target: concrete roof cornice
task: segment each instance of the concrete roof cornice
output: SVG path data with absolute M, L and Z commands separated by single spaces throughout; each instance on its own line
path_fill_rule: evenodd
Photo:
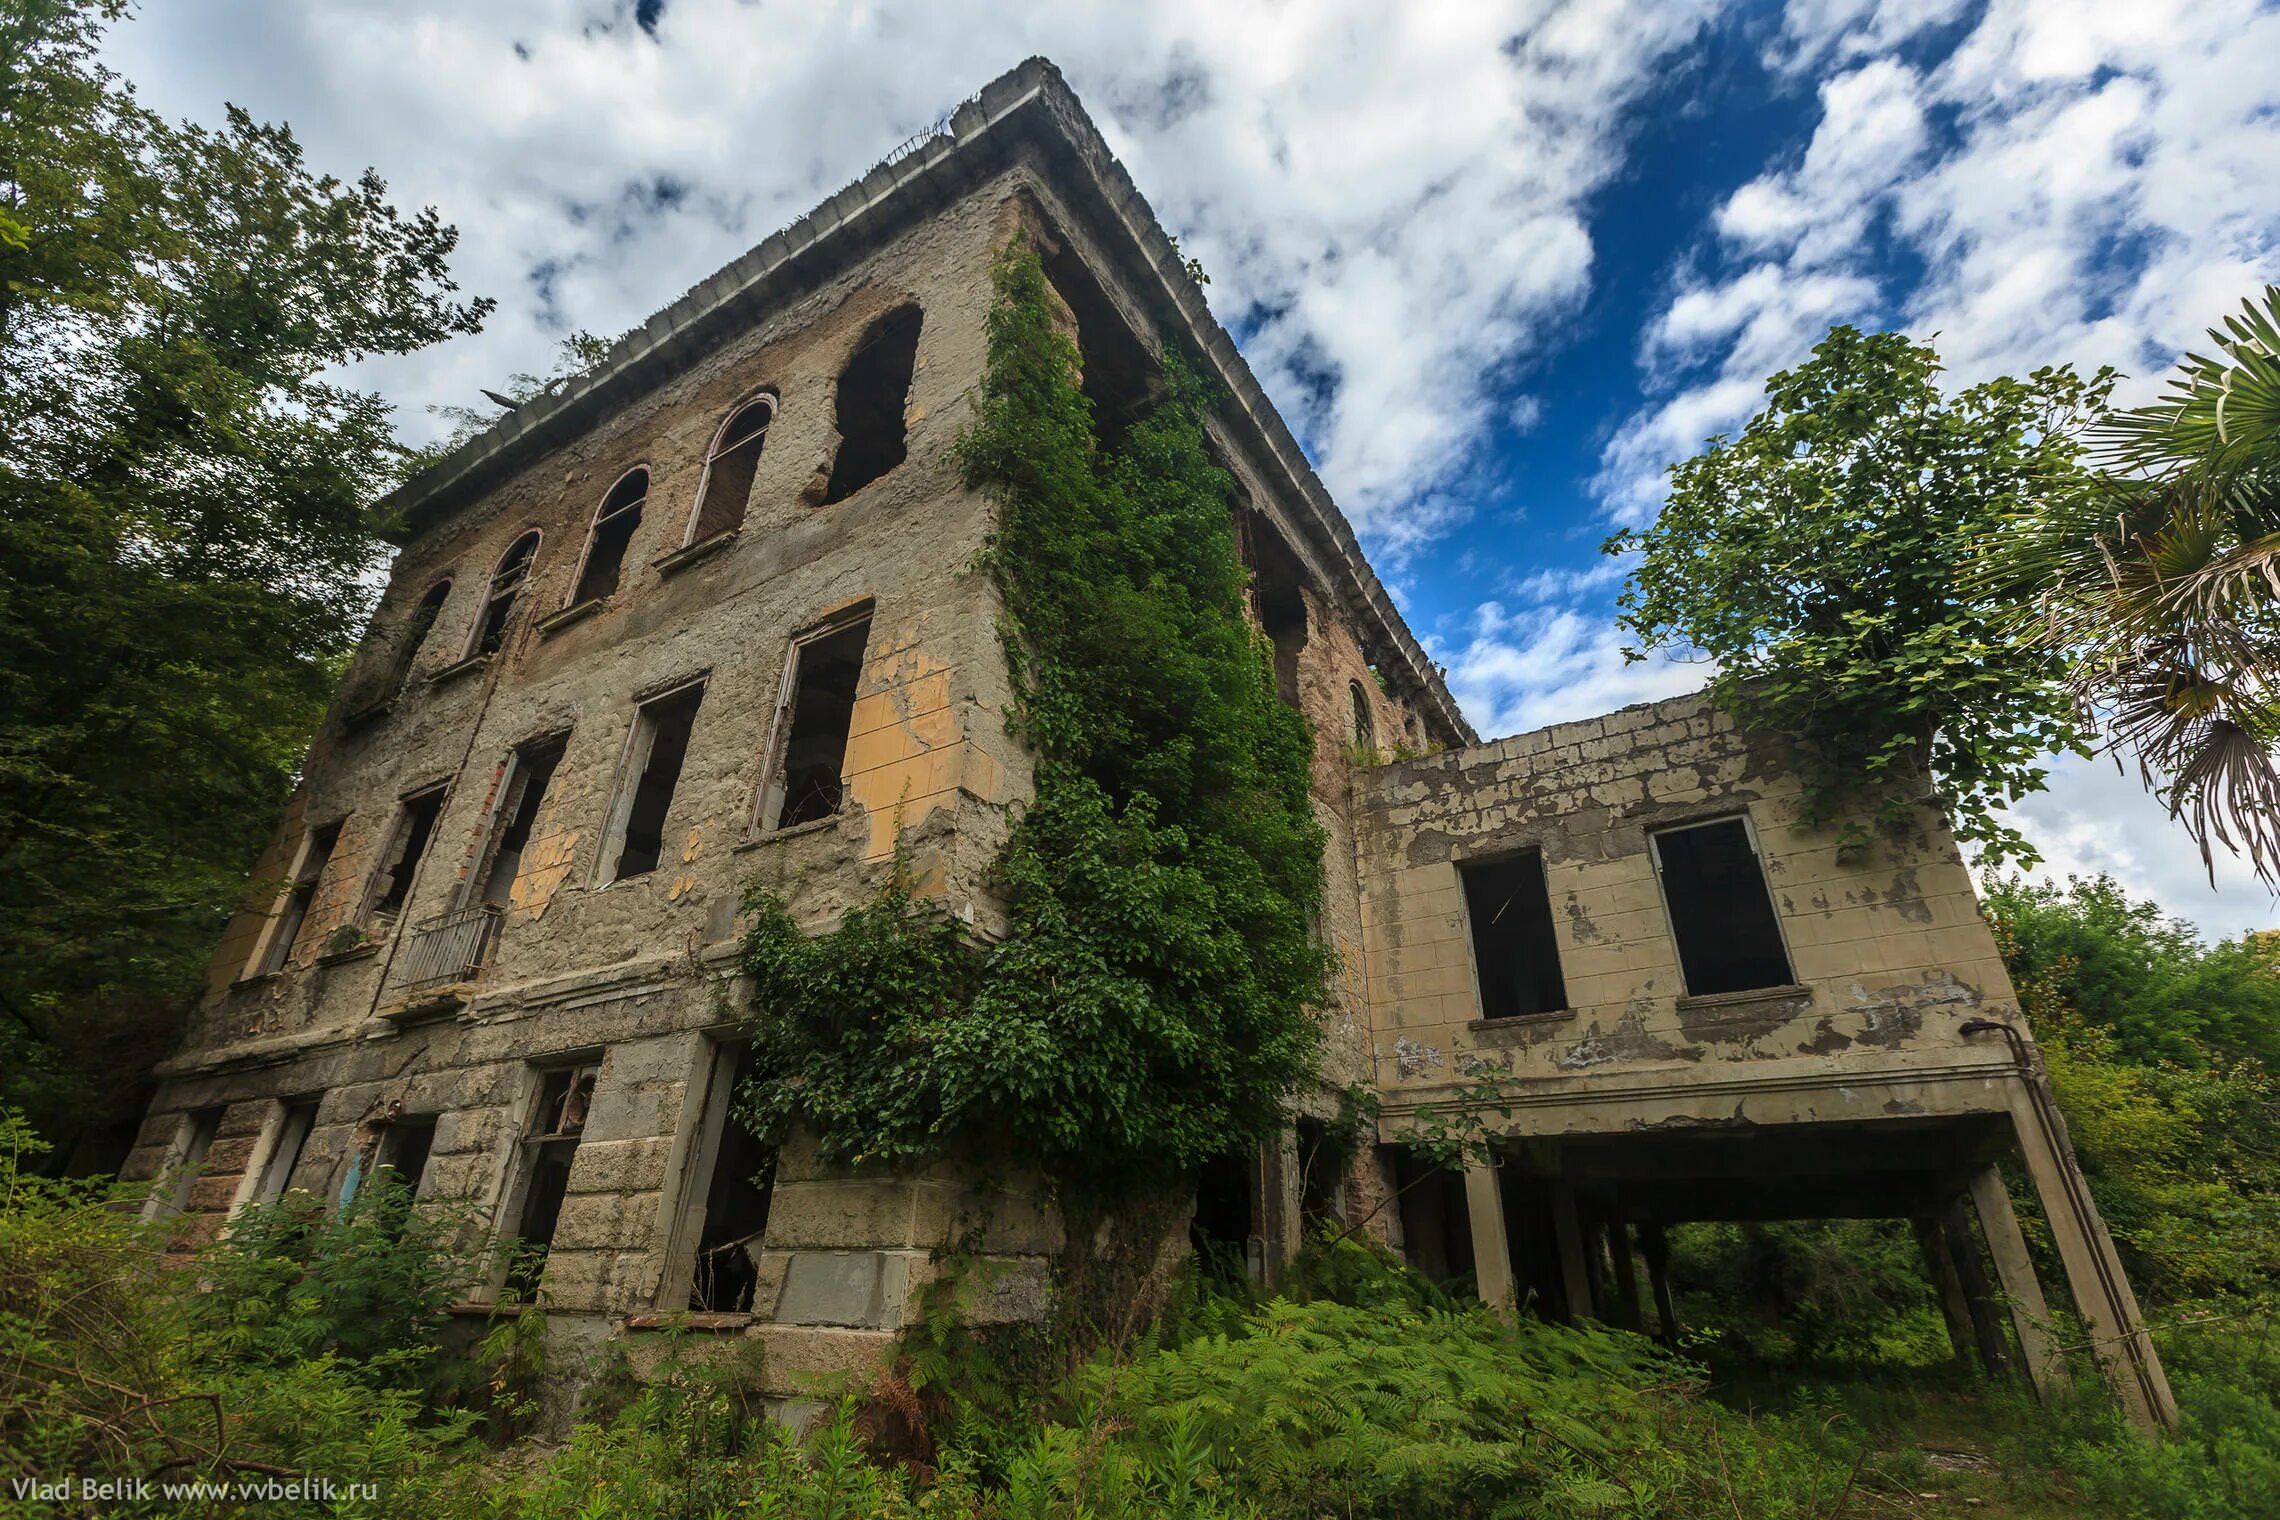
M 379 505 L 406 539 L 436 524 L 532 460 L 582 434 L 610 408 L 661 384 L 758 315 L 834 277 L 897 233 L 1033 147 L 1055 171 L 1055 188 L 1089 219 L 1156 321 L 1217 378 L 1227 398 L 1217 416 L 1281 476 L 1304 532 L 1340 581 L 1334 589 L 1362 628 L 1375 631 L 1376 654 L 1398 685 L 1414 691 L 1442 742 L 1471 743 L 1478 739 L 1366 560 L 1354 533 L 1185 267 L 1185 262 L 1055 66 L 1035 56 L 985 86 L 933 128 L 910 140 L 855 182 L 696 286 L 618 340 L 596 367 L 531 400 L 405 484 Z

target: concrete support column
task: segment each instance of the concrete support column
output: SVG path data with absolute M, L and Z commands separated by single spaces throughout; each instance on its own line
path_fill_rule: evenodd
M 1970 1227 L 1962 1196 L 1952 1199 L 1941 1215 L 1941 1225 L 1962 1291 L 1982 1363 L 1990 1375 L 2001 1376 L 2011 1371 L 2010 1351 L 1977 1241 Z
M 1622 1218 L 1610 1218 L 1607 1225 L 1613 1272 L 1613 1308 L 1618 1325 L 1625 1330 L 1643 1333 L 1644 1329 L 1630 1227 Z
M 1256 1214 L 1263 1239 L 1263 1277 L 1269 1290 L 1281 1288 L 1290 1262 L 1294 1259 L 1304 1240 L 1301 1200 L 1300 1166 L 1295 1129 L 1285 1129 L 1261 1148 L 1257 1185 Z
M 2101 1367 L 2132 1419 L 2146 1429 L 2174 1428 L 2177 1417 L 2176 1402 L 2116 1252 L 2078 1168 L 2056 1106 L 2041 1086 L 2046 1080 L 2024 1055 L 2020 1080 L 2014 1084 L 2011 1108 L 2019 1144 L 2064 1266 L 2073 1297 Z
M 2009 1310 L 2025 1368 L 2038 1394 L 2046 1400 L 2069 1385 L 2069 1372 L 2053 1338 L 2048 1308 L 1999 1169 L 1991 1164 L 1974 1175 L 1970 1185 L 1970 1195 Z
M 1563 1175 L 1553 1183 L 1553 1207 L 1556 1244 L 1567 1316 L 1572 1319 L 1591 1318 L 1594 1313 L 1585 1249 L 1586 1245 L 1572 1185 Z
M 1664 1226 L 1658 1223 L 1638 1226 L 1639 1251 L 1646 1263 L 1651 1291 L 1655 1304 L 1662 1342 L 1675 1349 L 1679 1338 L 1680 1329 L 1669 1279 L 1669 1248 Z
M 1974 1359 L 1976 1335 L 1962 1286 L 1938 1219 L 1920 1215 L 1911 1221 L 1927 1275 L 1933 1286 L 1948 1332 L 1956 1364 L 1967 1367 Z
M 1475 1162 L 1468 1165 L 1465 1176 L 1465 1191 L 1472 1243 L 1477 1290 L 1482 1300 L 1502 1312 L 1512 1311 L 1514 1283 L 1498 1170 L 1493 1164 Z

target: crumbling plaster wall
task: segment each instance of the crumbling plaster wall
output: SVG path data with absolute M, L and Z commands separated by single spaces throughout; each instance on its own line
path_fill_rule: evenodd
M 1014 179 L 1002 176 L 407 544 L 340 708 L 367 697 L 407 610 L 444 575 L 453 587 L 404 693 L 378 718 L 329 720 L 259 876 L 265 883 L 218 950 L 202 1014 L 144 1126 L 129 1175 L 154 1175 L 194 1110 L 226 1108 L 184 1239 L 208 1236 L 262 1163 L 255 1139 L 288 1098 L 323 1095 L 294 1185 L 328 1192 L 389 1110 L 438 1115 L 427 1188 L 501 1208 L 541 1064 L 603 1063 L 547 1265 L 546 1292 L 558 1311 L 622 1315 L 682 1307 L 687 1285 L 665 1271 L 693 1162 L 690 1139 L 728 1007 L 716 982 L 735 946 L 739 884 L 758 879 L 820 926 L 875 889 L 901 837 L 920 887 L 987 932 L 999 911 L 984 882 L 1030 768 L 1002 721 L 1008 698 L 994 589 L 976 562 L 992 517 L 949 457 L 982 371 L 993 240 Z M 1022 1178 L 1000 1179 L 997 1196 L 964 1174 L 902 1179 L 856 1175 L 795 1151 L 783 1164 L 757 1317 L 793 1292 L 803 1314 L 861 1322 L 756 1327 L 755 1334 L 845 1341 L 787 1350 L 785 1362 L 874 1351 L 928 1271 L 926 1250 L 977 1224 L 983 1250 L 1039 1262 L 1051 1242 Z M 455 904 L 514 746 L 569 732 L 490 963 L 457 1018 L 399 1025 L 398 934 L 341 957 L 318 953 L 364 901 L 402 795 L 441 780 L 452 788 L 399 926 L 409 927 Z M 790 638 L 829 614 L 867 597 L 875 607 L 846 759 L 849 804 L 836 819 L 771 835 L 751 828 Z M 871 320 L 908 299 L 923 308 L 903 465 L 840 504 L 812 505 L 835 446 L 833 382 Z M 601 836 L 640 697 L 701 673 L 708 680 L 655 872 L 604 885 Z M 706 447 L 729 409 L 764 385 L 781 394 L 739 535 L 716 552 L 669 570 L 654 563 L 683 546 Z M 542 629 L 569 597 L 586 529 L 600 495 L 634 463 L 653 473 L 618 594 L 588 614 Z M 291 966 L 272 977 L 245 978 L 274 896 L 308 825 L 344 822 Z M 505 649 L 462 670 L 492 566 L 532 526 L 546 535 Z
M 1906 839 L 1880 833 L 1858 854 L 1839 851 L 1833 832 L 1804 826 L 1796 777 L 1777 740 L 1743 734 L 1705 699 L 1689 696 L 1381 768 L 1359 776 L 1357 819 L 1368 981 L 1378 1083 L 1395 1108 L 1455 1084 L 1470 1067 L 1569 1094 L 1635 1080 L 1662 1088 L 1727 1081 L 1744 1062 L 1771 1093 L 1782 1081 L 1829 1082 L 1862 1068 L 2004 1060 L 1956 1032 L 1969 1018 L 2015 1014 L 2015 998 L 1956 843 L 1929 808 Z M 1796 986 L 1706 999 L 1687 996 L 1647 837 L 1652 827 L 1745 814 L 1754 828 Z M 1458 862 L 1541 850 L 1570 1007 L 1564 1012 L 1482 1021 Z

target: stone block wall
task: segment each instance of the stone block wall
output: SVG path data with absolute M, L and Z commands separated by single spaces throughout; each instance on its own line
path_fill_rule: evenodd
M 1394 1097 L 1448 1086 L 1481 1061 L 1517 1081 L 1620 1077 L 1652 1071 L 1672 1080 L 1741 1063 L 1785 1063 L 1827 1072 L 1857 1061 L 1930 1058 L 1962 1049 L 1956 1026 L 1976 1016 L 2013 1011 L 2016 1002 L 1957 845 L 1929 809 L 1905 839 L 1880 833 L 1866 850 L 1840 852 L 1834 834 L 1802 823 L 1797 779 L 1777 740 L 1742 734 L 1704 699 L 1689 696 L 1358 774 L 1356 828 L 1378 1086 Z M 1779 987 L 1713 997 L 1688 996 L 1648 836 L 1653 828 L 1746 816 L 1756 840 L 1795 982 Z M 1569 1007 L 1563 1011 L 1484 1021 L 1459 865 L 1540 850 Z

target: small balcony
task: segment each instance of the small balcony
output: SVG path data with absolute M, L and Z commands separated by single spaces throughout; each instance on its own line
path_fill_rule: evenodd
M 502 913 L 499 904 L 476 904 L 430 918 L 411 927 L 398 986 L 405 999 L 399 1018 L 453 1010 L 465 1000 L 450 991 L 478 978 L 494 943 Z

